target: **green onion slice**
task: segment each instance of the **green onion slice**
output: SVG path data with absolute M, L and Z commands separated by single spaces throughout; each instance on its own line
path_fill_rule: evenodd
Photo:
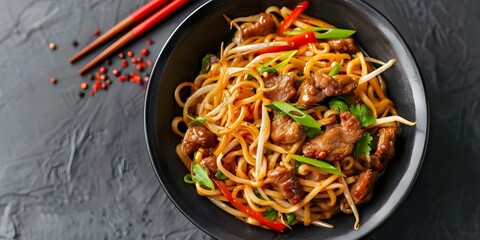
M 287 65 L 290 60 L 297 52 L 297 50 L 292 50 L 294 51 L 289 51 L 281 55 L 276 58 L 269 61 L 263 65 L 257 68 L 257 71 L 262 74 L 262 73 L 266 72 L 270 73 L 272 72 L 276 72 L 277 69 Z M 278 60 L 282 60 L 283 61 L 274 66 L 270 66 L 270 65 Z
M 316 159 L 298 155 L 294 154 L 289 155 L 294 159 L 300 162 L 308 164 L 322 169 L 328 173 L 334 174 L 337 175 L 344 176 L 344 174 L 339 170 L 330 164 L 326 162 Z
M 345 38 L 349 37 L 355 33 L 357 31 L 349 29 L 330 28 L 310 27 L 312 28 L 308 28 L 290 31 L 285 34 L 288 35 L 297 35 L 301 34 L 305 32 L 313 31 L 317 39 L 334 39 Z
M 268 105 L 265 105 L 265 107 L 270 108 L 274 110 L 286 113 L 288 115 L 297 122 L 304 126 L 312 128 L 320 129 L 320 124 L 314 119 L 310 115 L 303 112 L 292 105 L 288 103 L 279 101 L 275 101 Z

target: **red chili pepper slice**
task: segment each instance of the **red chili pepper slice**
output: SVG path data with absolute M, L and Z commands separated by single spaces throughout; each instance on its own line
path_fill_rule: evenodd
M 309 43 L 313 43 L 317 42 L 314 32 L 310 31 L 282 40 L 290 43 L 292 44 L 289 46 L 272 46 L 259 51 L 258 54 L 270 53 L 274 52 L 285 51 L 296 49 L 297 49 L 301 46 Z
M 267 219 L 260 214 L 254 211 L 250 208 L 240 203 L 234 198 L 233 197 L 231 193 L 223 182 L 217 179 L 212 177 L 211 179 L 222 193 L 233 206 L 242 212 L 253 218 L 258 221 L 262 224 L 268 227 L 277 231 L 282 232 L 286 226 L 283 224 L 275 221 L 271 221 Z
M 277 30 L 277 33 L 281 35 L 283 34 L 285 30 L 289 28 L 292 24 L 304 10 L 308 7 L 309 3 L 308 1 L 303 1 L 295 7 L 295 8 L 287 18 L 283 20 Z

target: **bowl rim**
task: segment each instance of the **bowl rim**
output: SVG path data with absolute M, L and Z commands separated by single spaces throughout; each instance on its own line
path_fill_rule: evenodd
M 421 169 L 427 151 L 430 126 L 430 112 L 427 99 L 427 94 L 423 77 L 419 69 L 419 65 L 408 44 L 393 23 L 382 13 L 370 4 L 361 0 L 350 2 L 349 3 L 363 8 L 373 12 L 378 15 L 379 20 L 389 28 L 388 31 L 394 35 L 405 50 L 406 57 L 412 60 L 413 71 L 417 78 L 408 82 L 414 81 L 417 85 L 412 88 L 412 98 L 421 100 L 415 102 L 415 113 L 417 124 L 417 128 L 414 135 L 422 144 L 414 145 L 410 159 L 415 161 L 410 161 L 404 175 L 401 178 L 398 186 L 383 206 L 380 207 L 373 217 L 379 214 L 383 217 L 362 224 L 359 230 L 350 232 L 345 235 L 333 238 L 359 238 L 363 237 L 385 222 L 400 206 L 409 194 Z M 169 199 L 186 218 L 205 233 L 212 237 L 219 237 L 214 233 L 195 222 L 171 195 L 165 182 L 159 173 L 157 164 L 152 153 L 151 138 L 154 137 L 155 133 L 150 134 L 148 130 L 150 115 L 148 108 L 153 99 L 149 98 L 151 92 L 158 89 L 152 89 L 152 81 L 149 81 L 145 95 L 144 104 L 144 131 L 147 149 L 151 164 L 157 178 Z M 213 0 L 207 0 L 185 17 L 169 36 L 158 55 L 152 69 L 150 76 L 155 76 L 165 55 L 170 55 L 176 42 L 181 37 L 179 33 L 200 11 L 219 1 Z M 387 205 L 391 207 L 384 207 Z

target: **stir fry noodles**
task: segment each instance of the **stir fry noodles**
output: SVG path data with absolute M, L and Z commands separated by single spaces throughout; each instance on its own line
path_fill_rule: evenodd
M 219 54 L 207 54 L 203 60 L 201 72 L 194 80 L 180 83 L 175 92 L 175 100 L 183 110 L 183 115 L 175 118 L 172 123 L 172 130 L 184 140 L 175 148 L 178 155 L 190 172 L 184 177 L 185 182 L 194 184 L 199 195 L 207 197 L 213 204 L 246 223 L 279 231 L 296 224 L 309 225 L 332 228 L 327 219 L 340 212 L 355 216 L 354 230 L 359 228 L 360 218 L 357 207 L 371 200 L 375 182 L 387 163 L 395 154 L 395 143 L 400 123 L 412 126 L 416 124 L 398 116 L 393 101 L 386 96 L 386 83 L 380 74 L 395 64 L 395 59 L 380 60 L 368 57 L 361 51 L 353 38 L 355 31 L 350 29 L 339 29 L 324 21 L 302 14 L 309 2 L 302 2 L 294 9 L 272 6 L 256 15 L 231 19 L 225 16 L 235 33 L 232 42 L 219 45 Z M 181 130 L 184 125 L 188 126 L 186 131 Z

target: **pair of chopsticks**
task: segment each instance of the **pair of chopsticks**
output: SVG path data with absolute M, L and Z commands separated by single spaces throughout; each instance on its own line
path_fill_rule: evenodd
M 165 6 L 136 26 L 107 48 L 92 60 L 79 70 L 79 74 L 82 75 L 87 71 L 104 60 L 109 56 L 117 51 L 122 47 L 137 37 L 141 35 L 161 21 L 176 11 L 191 0 L 174 0 L 166 4 L 168 0 L 152 0 L 131 14 L 112 28 L 85 47 L 69 59 L 71 63 L 75 62 L 86 54 L 113 37 L 125 29 L 140 21 L 162 6 L 165 5 Z

